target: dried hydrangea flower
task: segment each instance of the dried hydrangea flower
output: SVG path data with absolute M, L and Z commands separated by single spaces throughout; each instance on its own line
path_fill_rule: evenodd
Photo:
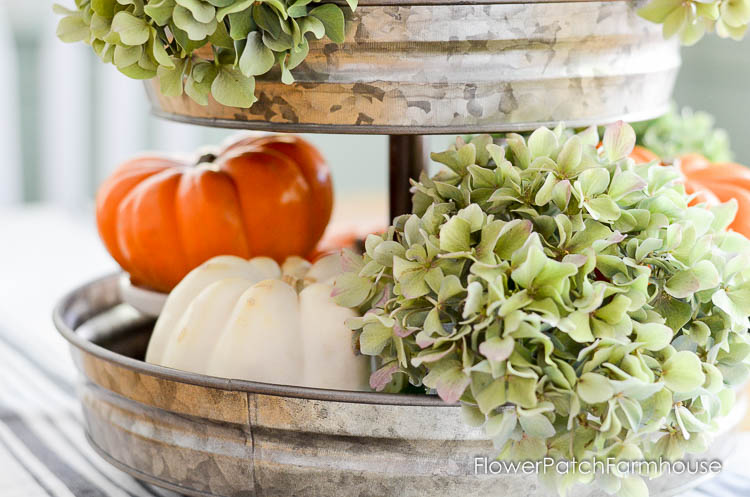
M 738 41 L 743 39 L 750 22 L 750 0 L 650 0 L 647 5 L 639 9 L 638 13 L 645 19 L 662 25 L 663 36 L 667 38 L 677 35 L 683 45 L 694 45 L 708 32 L 715 30 L 718 35 L 723 38 L 732 38 Z
M 674 108 L 667 113 L 654 120 L 634 124 L 638 138 L 637 142 L 651 151 L 664 160 L 671 160 L 681 155 L 696 153 L 703 155 L 712 162 L 731 162 L 733 158 L 729 136 L 724 129 L 715 128 L 715 119 L 711 114 L 699 111 L 695 112 L 689 108 L 683 108 L 679 111 Z
M 620 123 L 607 128 L 601 145 L 595 128 L 572 136 L 563 129 L 539 128 L 527 138 L 510 133 L 501 147 L 485 134 L 432 156 L 448 168 L 414 184 L 414 214 L 398 217 L 384 235 L 367 237 L 365 255 L 346 253 L 347 273 L 338 279 L 334 293 L 340 304 L 360 309 L 364 316 L 350 321 L 363 353 L 377 357 L 380 367 L 370 378 L 373 389 L 398 391 L 409 383 L 435 391 L 447 402 L 461 401 L 468 421 L 483 426 L 504 459 L 535 459 L 547 456 L 562 459 L 681 457 L 685 451 L 703 450 L 719 415 L 726 413 L 734 401 L 732 386 L 748 377 L 750 293 L 750 240 L 726 229 L 736 213 L 736 203 L 690 207 L 677 169 L 656 164 L 637 164 L 628 157 L 636 139 L 630 126 Z M 597 479 L 597 483 L 610 493 L 645 496 L 646 486 L 639 476 Z M 561 490 L 584 476 L 573 474 L 556 482 Z
M 208 105 L 210 96 L 223 105 L 248 108 L 255 102 L 255 76 L 266 74 L 277 64 L 284 84 L 291 84 L 294 80 L 291 71 L 308 56 L 310 35 L 319 40 L 326 35 L 334 44 L 344 41 L 345 20 L 343 11 L 335 4 L 312 0 L 76 0 L 74 10 L 56 5 L 55 12 L 63 16 L 58 24 L 57 35 L 64 42 L 83 42 L 90 45 L 103 62 L 115 65 L 120 72 L 133 79 L 150 79 L 158 77 L 162 94 L 175 97 L 185 94 L 200 105 Z M 346 0 L 351 10 L 356 8 L 357 0 Z

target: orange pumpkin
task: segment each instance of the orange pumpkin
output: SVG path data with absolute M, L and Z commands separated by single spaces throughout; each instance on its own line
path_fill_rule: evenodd
M 656 160 L 662 161 L 658 156 L 648 149 L 644 147 L 636 145 L 633 150 L 630 154 L 629 157 L 633 159 L 637 164 L 644 164 L 649 163 Z
M 680 157 L 677 164 L 687 179 L 686 184 L 696 191 L 701 190 L 708 193 L 715 199 L 715 203 L 724 202 L 735 199 L 738 205 L 737 215 L 729 228 L 750 238 L 750 170 L 744 166 L 734 163 L 712 163 L 702 155 L 696 154 L 688 154 Z
M 312 252 L 324 232 L 330 218 L 333 201 L 333 191 L 328 167 L 317 149 L 299 137 L 286 135 L 241 139 L 229 145 L 216 156 L 204 156 L 197 165 L 166 157 L 152 156 L 137 158 L 122 164 L 100 187 L 96 200 L 97 222 L 100 235 L 107 249 L 124 270 L 129 273 L 134 284 L 167 293 L 191 270 L 212 257 L 219 255 L 235 255 L 245 258 L 268 256 L 281 262 L 291 255 L 306 255 Z
M 738 213 L 729 228 L 750 238 L 750 168 L 734 163 L 712 163 L 705 157 L 699 154 L 683 154 L 674 163 L 684 176 L 685 191 L 689 194 L 696 194 L 690 204 L 706 203 L 708 205 L 715 205 L 735 199 L 738 205 Z M 659 159 L 653 152 L 637 145 L 630 156 L 639 163 L 651 162 Z
M 689 205 L 696 205 L 700 203 L 705 203 L 709 205 L 715 205 L 721 202 L 718 199 L 713 193 L 698 182 L 686 176 L 684 180 L 685 189 L 687 193 L 694 196 Z M 639 163 L 648 163 L 655 160 L 662 161 L 659 157 L 647 148 L 639 146 L 635 146 L 629 157 Z

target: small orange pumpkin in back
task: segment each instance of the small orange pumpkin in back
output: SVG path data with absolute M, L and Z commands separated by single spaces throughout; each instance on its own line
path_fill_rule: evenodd
M 736 199 L 738 207 L 737 214 L 729 228 L 745 236 L 750 238 L 750 169 L 737 163 L 712 163 L 705 157 L 699 154 L 692 153 L 679 156 L 675 162 L 675 166 L 681 171 L 684 176 L 685 189 L 688 194 L 696 194 L 690 204 L 705 203 L 710 206 Z M 638 163 L 650 162 L 654 160 L 660 160 L 653 152 L 637 145 L 630 156 Z
M 689 205 L 696 205 L 700 203 L 705 203 L 709 205 L 716 205 L 721 202 L 712 192 L 699 182 L 694 180 L 689 176 L 685 174 L 684 182 L 686 194 L 694 195 Z M 662 162 L 659 157 L 647 148 L 640 146 L 635 146 L 629 157 L 639 163 L 648 163 L 656 160 Z
M 702 190 L 708 192 L 716 199 L 716 203 L 728 201 L 735 198 L 738 207 L 737 214 L 729 228 L 750 238 L 750 169 L 737 163 L 712 163 L 702 155 L 696 154 L 687 154 L 679 157 L 678 166 L 687 179 L 686 184 L 696 191 Z
M 645 164 L 657 160 L 661 162 L 661 158 L 654 153 L 650 150 L 642 146 L 636 145 L 633 149 L 629 156 L 632 159 L 638 164 Z
M 207 156 L 196 165 L 165 157 L 145 156 L 124 163 L 100 186 L 96 201 L 97 225 L 106 248 L 123 269 L 129 273 L 134 284 L 167 293 L 191 270 L 212 257 L 219 255 L 235 255 L 246 258 L 266 256 L 282 261 L 291 255 L 306 255 L 312 252 L 323 234 L 330 218 L 333 202 L 333 188 L 328 167 L 316 148 L 298 136 L 273 136 L 243 138 L 230 144 L 217 156 Z

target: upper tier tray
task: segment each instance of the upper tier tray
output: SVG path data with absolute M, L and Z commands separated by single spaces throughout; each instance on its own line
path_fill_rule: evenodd
M 146 84 L 155 115 L 205 126 L 299 132 L 394 134 L 429 134 L 526 130 L 563 121 L 570 126 L 601 124 L 620 119 L 634 121 L 656 117 L 667 109 L 680 63 L 678 42 L 664 40 L 659 26 L 637 17 L 638 2 L 624 0 L 508 3 L 501 0 L 465 0 L 451 3 L 441 0 L 388 0 L 361 0 L 356 12 L 348 14 L 346 41 L 338 46 L 326 40 L 312 41 L 306 61 L 293 71 L 297 83 L 282 85 L 277 71 L 256 80 L 257 102 L 249 110 L 224 106 L 211 99 L 208 106 L 200 106 L 187 97 L 164 97 L 158 90 L 158 81 Z

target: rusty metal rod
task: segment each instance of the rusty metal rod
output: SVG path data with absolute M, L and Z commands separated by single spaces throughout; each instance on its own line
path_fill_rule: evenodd
M 418 179 L 421 172 L 426 168 L 429 150 L 426 138 L 421 135 L 389 135 L 389 209 L 391 219 L 403 214 L 410 213 L 412 209 L 410 187 L 410 179 Z

